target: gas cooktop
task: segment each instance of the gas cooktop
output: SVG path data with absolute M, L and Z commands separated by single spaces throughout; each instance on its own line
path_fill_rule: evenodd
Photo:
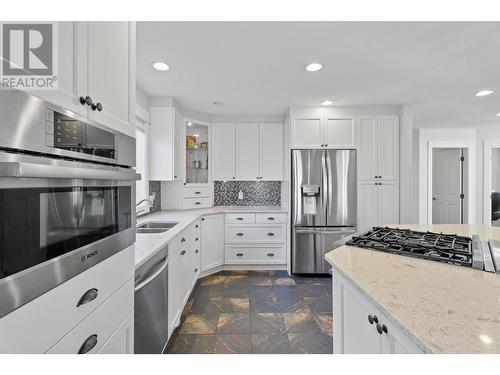
M 413 257 L 438 261 L 469 267 L 473 267 L 473 240 L 468 237 L 440 233 L 426 232 L 422 232 L 405 229 L 382 227 L 375 227 L 362 234 L 356 234 L 346 241 L 346 245 L 372 249 Z

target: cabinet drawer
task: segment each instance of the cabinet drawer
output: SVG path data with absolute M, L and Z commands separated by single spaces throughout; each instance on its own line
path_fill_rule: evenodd
M 212 198 L 208 197 L 201 197 L 197 198 L 184 198 L 182 202 L 183 208 L 184 209 L 204 208 L 213 206 L 212 205 Z
M 78 324 L 129 280 L 134 277 L 134 246 L 131 246 L 62 284 L 0 319 L 0 353 L 42 353 L 46 351 Z M 97 297 L 83 305 L 77 306 L 80 299 L 87 291 L 93 288 L 97 289 Z
M 208 186 L 204 187 L 184 187 L 183 190 L 182 194 L 183 198 L 190 198 L 207 197 L 211 197 L 212 195 L 212 187 Z
M 47 353 L 62 354 L 77 354 L 83 351 L 85 353 L 97 353 L 133 310 L 134 300 L 134 283 L 132 278 L 129 281 L 98 308 L 49 350 Z M 89 347 L 84 350 L 84 346 L 88 339 Z
M 282 245 L 278 246 L 254 247 L 246 246 L 238 246 L 226 245 L 225 250 L 225 264 L 282 264 L 286 263 L 285 256 L 285 246 Z
M 258 226 L 246 226 L 228 225 L 226 228 L 226 242 L 285 242 L 285 228 L 283 225 L 279 226 L 274 226 L 268 225 L 260 227 Z
M 256 216 L 256 223 L 259 224 L 267 224 L 265 223 L 274 224 L 285 224 L 286 222 L 286 214 L 284 213 L 257 213 Z
M 226 214 L 225 219 L 226 224 L 254 224 L 255 222 L 255 214 L 253 213 L 232 213 L 230 214 Z

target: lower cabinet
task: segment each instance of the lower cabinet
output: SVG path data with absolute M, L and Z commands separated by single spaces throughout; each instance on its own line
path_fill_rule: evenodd
M 99 350 L 98 354 L 134 354 L 134 313 L 131 313 L 127 318 Z
M 415 354 L 423 353 L 421 349 L 383 314 L 347 280 L 334 271 L 333 303 L 334 307 L 333 317 L 334 333 L 334 354 L 396 354 L 400 353 Z
M 224 265 L 224 214 L 218 214 L 216 215 L 208 215 L 201 218 L 201 271 L 203 272 L 216 267 Z
M 358 228 L 363 229 L 372 226 L 381 226 L 399 223 L 399 182 L 396 180 L 367 180 L 358 182 Z

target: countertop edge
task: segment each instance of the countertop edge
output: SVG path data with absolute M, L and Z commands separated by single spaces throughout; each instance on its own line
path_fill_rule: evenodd
M 367 292 L 363 288 L 344 272 L 333 263 L 332 263 L 327 259 L 334 269 L 334 272 L 338 272 L 346 279 L 365 297 L 386 315 L 392 323 L 398 327 L 411 341 L 421 349 L 424 353 L 429 354 L 436 353 L 424 343 L 424 341 L 412 331 L 410 330 L 395 318 L 393 314 L 390 312 L 380 303 Z

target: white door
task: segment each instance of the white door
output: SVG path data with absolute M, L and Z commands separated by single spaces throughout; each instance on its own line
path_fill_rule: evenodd
M 203 272 L 213 268 L 224 264 L 224 215 L 209 215 L 202 218 L 201 225 L 201 271 Z
M 241 123 L 236 125 L 236 179 L 242 181 L 254 181 L 258 180 L 260 176 L 259 165 L 259 124 L 245 124 Z
M 87 46 L 86 31 L 87 24 L 82 22 L 58 22 L 58 75 L 57 77 L 58 89 L 54 90 L 32 91 L 31 93 L 43 98 L 49 102 L 87 117 L 87 111 L 89 107 L 80 103 L 79 98 L 87 96 L 87 79 L 86 75 L 87 67 L 87 61 L 86 54 Z M 85 75 L 81 75 L 82 71 Z
M 319 116 L 315 118 L 297 118 L 293 119 L 292 135 L 293 139 L 293 148 L 299 149 L 300 148 L 313 148 L 320 147 L 324 144 L 323 140 L 322 127 L 322 120 Z
M 283 180 L 283 124 L 260 124 L 260 176 L 262 180 Z
M 435 149 L 433 152 L 433 160 L 432 183 L 433 187 L 432 202 L 432 224 L 461 224 L 461 197 L 460 199 L 462 181 L 461 164 L 461 149 Z
M 132 38 L 129 34 L 129 22 L 88 22 L 88 91 L 93 103 L 102 105 L 102 111 L 89 109 L 89 117 L 94 120 L 117 130 L 129 133 L 133 130 L 133 126 L 129 124 L 129 88 L 130 74 L 129 69 L 134 69 L 130 64 L 129 44 Z
M 399 173 L 399 118 L 396 116 L 382 116 L 378 118 L 377 133 L 377 174 L 380 178 L 393 180 L 398 179 Z M 406 152 L 411 152 L 411 150 L 407 150 Z
M 235 123 L 230 124 L 212 124 L 212 172 L 213 180 L 219 181 L 232 180 L 236 179 L 236 172 L 235 168 L 236 164 L 235 160 L 236 156 L 236 149 L 235 145 L 236 139 Z
M 358 228 L 361 229 L 377 225 L 377 187 L 376 182 L 372 181 L 359 181 L 358 186 L 358 204 L 357 208 L 358 212 Z
M 377 332 L 375 324 L 369 324 L 368 316 L 377 316 L 377 311 L 373 309 L 349 290 L 348 288 L 344 288 L 343 299 L 343 316 L 344 318 L 342 330 L 343 342 L 343 353 L 348 354 L 380 354 L 382 349 L 381 344 L 381 335 Z
M 350 118 L 341 119 L 339 118 L 328 118 L 328 116 L 325 120 L 324 129 L 324 141 L 325 147 L 351 148 L 356 146 L 356 127 L 354 119 Z
M 399 186 L 398 181 L 379 181 L 377 187 L 377 224 L 381 226 L 392 224 L 399 224 Z
M 363 180 L 378 178 L 377 169 L 377 142 L 376 138 L 377 130 L 377 117 L 360 117 L 358 120 L 358 143 L 359 147 L 358 156 L 358 179 Z

